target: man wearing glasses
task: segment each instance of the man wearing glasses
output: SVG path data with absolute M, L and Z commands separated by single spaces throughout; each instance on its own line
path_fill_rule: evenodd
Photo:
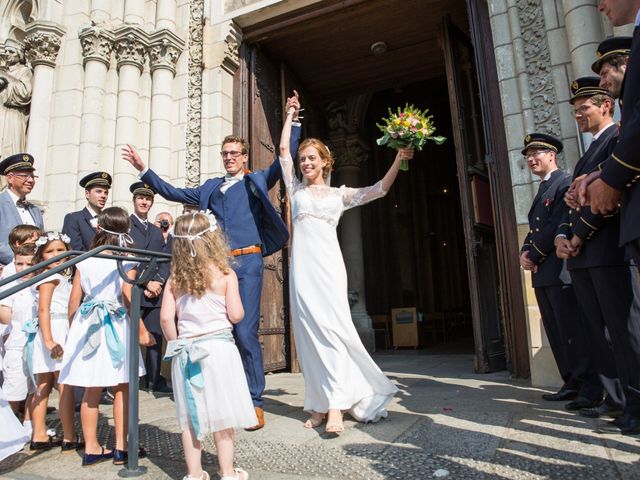
M 254 172 L 246 170 L 249 158 L 249 143 L 238 136 L 226 136 L 222 143 L 221 154 L 226 176 L 206 180 L 201 186 L 194 188 L 176 188 L 163 180 L 146 166 L 135 149 L 130 145 L 124 148 L 122 156 L 140 172 L 139 177 L 165 199 L 198 206 L 201 211 L 211 210 L 228 238 L 232 255 L 237 259 L 233 267 L 238 276 L 240 293 L 245 313 L 244 319 L 234 327 L 234 334 L 242 359 L 249 388 L 259 422 L 251 431 L 264 427 L 264 418 L 262 394 L 265 386 L 262 351 L 258 335 L 263 274 L 263 256 L 271 255 L 281 249 L 288 239 L 288 230 L 282 219 L 269 200 L 268 192 L 282 176 L 277 156 L 269 168 Z M 300 136 L 300 123 L 292 131 L 291 150 L 295 156 Z M 293 119 L 298 118 L 297 111 Z
M 0 163 L 0 174 L 6 177 L 8 188 L 0 194 L 0 263 L 4 266 L 12 261 L 13 255 L 8 243 L 9 232 L 16 226 L 20 224 L 34 225 L 44 230 L 42 214 L 37 206 L 26 201 L 26 196 L 33 190 L 37 176 L 34 173 L 34 159 L 32 155 L 25 153 L 19 153 L 6 158 Z
M 557 154 L 563 150 L 563 143 L 554 136 L 542 133 L 531 133 L 525 137 L 522 153 L 531 172 L 541 180 L 538 192 L 534 199 L 528 215 L 530 229 L 520 252 L 520 264 L 523 269 L 532 272 L 532 284 L 549 344 L 564 384 L 558 392 L 541 395 L 546 401 L 568 401 L 577 398 L 580 388 L 580 382 L 575 370 L 577 362 L 574 353 L 570 347 L 575 332 L 573 331 L 579 317 L 579 308 L 564 261 L 556 256 L 556 249 L 554 243 L 556 232 L 564 210 L 564 195 L 570 184 L 570 175 L 557 167 Z

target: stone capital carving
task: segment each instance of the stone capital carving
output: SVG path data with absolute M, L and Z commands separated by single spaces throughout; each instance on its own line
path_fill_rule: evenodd
M 86 66 L 87 62 L 92 61 L 99 61 L 106 65 L 108 70 L 110 63 L 112 49 L 113 51 L 115 37 L 111 31 L 93 24 L 91 26 L 84 28 L 79 32 L 79 36 L 84 58 L 83 64 Z
M 333 137 L 329 135 L 329 147 L 334 158 L 336 170 L 339 170 L 344 167 L 359 167 L 362 162 L 367 162 L 369 149 L 366 142 L 357 134 L 353 133 Z
M 115 43 L 114 48 L 116 53 L 117 67 L 119 69 L 124 65 L 131 65 L 136 66 L 141 72 L 146 60 L 147 51 L 149 44 L 149 36 L 140 26 L 136 25 L 125 24 L 114 30 Z
M 45 65 L 50 67 L 54 67 L 61 44 L 61 39 L 65 32 L 64 28 L 54 22 L 46 21 L 41 20 L 29 23 L 26 27 L 25 48 L 26 56 L 34 68 L 39 65 Z
M 149 45 L 150 67 L 152 73 L 157 69 L 168 69 L 174 76 L 176 72 L 176 65 L 179 57 L 184 47 L 184 42 L 180 37 L 170 30 L 166 29 L 162 29 L 154 32 L 149 35 Z
M 240 65 L 239 53 L 239 49 L 242 39 L 241 29 L 233 21 L 229 25 L 229 30 L 224 40 L 225 47 L 224 48 L 224 56 L 221 65 L 221 67 L 233 75 Z
M 370 95 L 361 95 L 352 97 L 344 101 L 330 102 L 325 108 L 329 127 L 328 142 L 336 163 L 336 169 L 343 167 L 357 167 L 363 162 L 367 160 L 369 148 L 364 140 L 358 133 L 360 123 L 366 111 Z

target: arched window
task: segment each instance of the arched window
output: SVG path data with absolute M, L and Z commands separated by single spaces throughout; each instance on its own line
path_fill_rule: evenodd
M 5 39 L 10 38 L 23 42 L 26 34 L 26 25 L 37 18 L 38 6 L 38 0 L 5 0 L 0 2 L 0 42 L 4 43 Z

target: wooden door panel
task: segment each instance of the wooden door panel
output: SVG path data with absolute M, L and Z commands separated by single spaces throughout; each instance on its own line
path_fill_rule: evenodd
M 279 68 L 256 47 L 247 49 L 249 72 L 249 116 L 250 170 L 258 170 L 266 168 L 274 161 L 276 153 L 276 144 L 281 127 L 282 109 Z M 264 258 L 264 273 L 261 303 L 260 340 L 263 347 L 263 362 L 265 371 L 281 370 L 287 367 L 286 349 L 287 343 L 285 326 L 288 321 L 284 305 L 283 293 L 286 288 L 286 269 L 283 265 L 283 250 Z M 269 193 L 271 202 L 279 213 L 283 213 L 283 198 L 280 181 Z
M 503 369 L 506 364 L 503 324 L 500 305 L 500 284 L 496 253 L 495 233 L 492 228 L 488 228 L 476 221 L 476 212 L 480 210 L 479 199 L 472 194 L 472 180 L 476 175 L 486 180 L 490 174 L 484 161 L 485 142 L 473 48 L 469 39 L 445 17 L 442 28 L 442 43 L 444 51 L 455 146 L 463 225 L 465 237 L 475 348 L 475 367 L 478 372 L 487 372 Z

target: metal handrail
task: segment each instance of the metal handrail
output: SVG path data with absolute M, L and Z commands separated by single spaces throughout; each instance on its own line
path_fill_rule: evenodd
M 157 264 L 169 262 L 173 258 L 170 254 L 110 245 L 103 245 L 87 252 L 77 251 L 69 251 L 33 266 L 4 279 L 0 280 L 0 288 L 10 283 L 66 258 L 73 257 L 59 265 L 36 275 L 0 292 L 0 299 L 5 298 L 33 285 L 55 274 L 65 270 L 88 258 L 92 257 L 116 260 L 119 274 L 124 281 L 132 285 L 130 309 L 130 319 L 138 319 L 130 322 L 129 349 L 130 358 L 129 363 L 128 427 L 128 457 L 126 467 L 118 475 L 125 477 L 140 476 L 146 472 L 146 468 L 138 465 L 139 421 L 138 416 L 139 408 L 139 355 L 133 353 L 139 348 L 139 326 L 141 298 L 143 293 L 141 286 L 149 281 L 155 273 Z M 147 268 L 137 274 L 135 279 L 128 278 L 123 266 L 123 261 L 149 264 Z M 134 254 L 134 256 L 127 256 L 101 253 L 107 251 Z

